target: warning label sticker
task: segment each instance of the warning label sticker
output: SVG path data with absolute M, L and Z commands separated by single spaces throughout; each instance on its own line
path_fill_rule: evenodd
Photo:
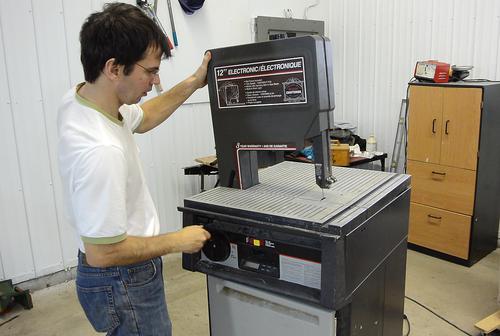
M 219 108 L 239 108 L 243 107 L 277 105 L 296 104 L 303 104 L 307 102 L 304 62 L 304 57 L 297 57 L 293 58 L 217 67 L 214 68 Z
M 321 289 L 321 265 L 320 263 L 284 255 L 279 255 L 280 269 L 280 280 L 282 280 L 298 284 L 317 289 Z

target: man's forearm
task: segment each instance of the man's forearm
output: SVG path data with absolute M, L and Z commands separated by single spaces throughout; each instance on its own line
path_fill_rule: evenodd
M 123 241 L 113 244 L 105 244 L 101 245 L 93 244 L 85 244 L 87 261 L 91 266 L 100 267 L 105 267 L 127 265 L 136 263 L 167 254 L 181 251 L 180 245 L 176 236 L 178 233 L 175 232 L 151 237 L 143 237 L 129 236 Z
M 141 133 L 147 132 L 160 124 L 164 121 L 183 103 L 198 89 L 197 82 L 192 75 L 166 92 L 157 97 L 153 98 L 141 105 L 144 112 L 144 120 L 136 131 L 136 132 Z

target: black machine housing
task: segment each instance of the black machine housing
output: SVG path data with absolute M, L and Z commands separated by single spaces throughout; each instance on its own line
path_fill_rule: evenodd
M 256 162 L 264 157 L 262 151 L 278 151 L 300 149 L 311 143 L 317 165 L 316 182 L 321 188 L 327 188 L 332 182 L 329 131 L 333 126 L 334 94 L 331 49 L 331 44 L 327 38 L 319 36 L 306 36 L 295 38 L 243 45 L 211 50 L 212 56 L 208 71 L 208 85 L 218 164 L 220 186 L 247 188 L 258 183 L 257 169 L 263 165 Z
M 183 227 L 201 224 L 213 235 L 200 253 L 183 254 L 183 268 L 211 275 L 300 300 L 333 311 L 337 320 L 337 336 L 366 335 L 400 336 L 402 328 L 410 188 L 410 176 L 380 172 L 371 172 L 331 166 L 329 130 L 333 124 L 334 105 L 331 46 L 328 39 L 316 35 L 212 50 L 212 59 L 207 73 L 220 180 L 219 187 L 185 199 L 179 210 L 183 213 Z M 320 220 L 308 219 L 313 217 L 283 215 L 283 210 L 299 204 L 321 209 L 328 200 L 317 198 L 323 192 L 332 204 L 375 178 L 382 182 L 346 202 L 344 206 Z M 266 150 L 286 150 L 303 147 L 312 142 L 316 163 L 282 162 L 258 172 L 257 153 Z M 275 211 L 268 212 L 247 206 L 246 199 L 262 203 L 261 195 L 270 196 L 271 202 L 280 189 L 285 201 L 274 206 Z M 231 197 L 219 202 L 226 194 L 243 199 L 242 206 L 233 206 Z M 294 266 L 305 269 L 303 279 L 295 278 Z M 298 203 L 289 195 L 288 190 L 300 190 Z M 332 184 L 332 172 L 339 180 Z M 257 193 L 261 186 L 266 194 Z
M 183 269 L 195 271 L 295 298 L 336 312 L 338 323 L 338 335 L 370 335 L 400 336 L 402 328 L 410 188 L 410 177 L 405 175 L 390 181 L 382 188 L 325 223 L 308 222 L 199 202 L 195 199 L 186 199 L 183 207 L 179 208 L 183 213 L 183 226 L 201 223 L 212 234 L 212 238 L 205 246 L 202 252 L 194 254 L 183 254 Z M 279 260 L 284 256 L 301 259 L 308 263 L 321 263 L 320 278 L 316 286 L 284 280 Z M 364 331 L 354 330 L 360 325 L 364 326 Z

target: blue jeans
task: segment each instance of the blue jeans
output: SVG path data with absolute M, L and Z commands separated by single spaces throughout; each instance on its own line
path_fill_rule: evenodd
M 135 335 L 140 336 L 159 335 L 172 336 L 171 323 L 169 318 L 165 298 L 162 271 L 162 261 L 159 257 L 143 262 L 126 266 L 102 268 L 89 266 L 86 262 L 84 254 L 79 251 L 76 284 L 77 294 L 81 305 L 89 321 L 97 332 L 106 332 L 106 335 L 115 336 Z

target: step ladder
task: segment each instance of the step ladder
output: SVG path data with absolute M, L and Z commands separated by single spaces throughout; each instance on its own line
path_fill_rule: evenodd
M 408 99 L 406 98 L 401 101 L 400 111 L 399 115 L 396 135 L 393 149 L 392 154 L 390 168 L 390 172 L 405 173 L 406 151 L 407 131 L 407 122 L 406 124 L 408 105 Z

